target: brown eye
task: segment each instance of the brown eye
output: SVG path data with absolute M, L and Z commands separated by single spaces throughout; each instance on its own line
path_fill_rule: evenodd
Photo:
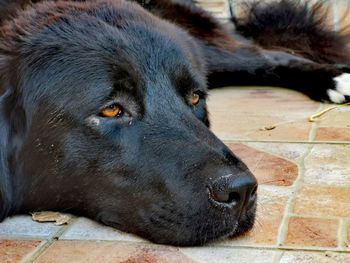
M 198 94 L 194 93 L 193 93 L 191 102 L 193 106 L 194 106 L 198 104 L 200 100 L 200 96 Z
M 100 114 L 103 117 L 111 118 L 116 117 L 120 117 L 122 115 L 123 111 L 122 112 L 122 107 L 116 104 L 114 104 L 102 110 Z

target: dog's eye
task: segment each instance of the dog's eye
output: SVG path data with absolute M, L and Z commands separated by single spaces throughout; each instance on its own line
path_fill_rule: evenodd
M 123 110 L 121 106 L 117 104 L 114 104 L 102 110 L 100 114 L 103 117 L 109 118 L 118 117 L 122 116 L 123 112 Z
M 193 93 L 192 96 L 191 102 L 193 106 L 195 106 L 199 103 L 200 99 L 200 95 L 196 93 Z

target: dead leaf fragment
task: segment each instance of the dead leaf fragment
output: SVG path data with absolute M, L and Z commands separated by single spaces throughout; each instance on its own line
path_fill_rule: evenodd
M 277 126 L 273 125 L 272 126 L 268 126 L 261 128 L 260 127 L 260 131 L 268 131 L 273 130 L 277 128 Z
M 32 218 L 34 221 L 41 222 L 54 222 L 55 225 L 62 225 L 67 224 L 72 217 L 72 216 L 65 214 L 60 213 L 58 212 L 44 211 L 42 212 L 36 212 L 32 214 Z
M 347 103 L 339 105 L 337 105 L 327 108 L 326 109 L 319 112 L 309 117 L 309 122 L 315 122 L 319 121 L 321 117 L 330 111 L 331 111 L 338 108 L 346 106 L 350 106 L 350 102 Z

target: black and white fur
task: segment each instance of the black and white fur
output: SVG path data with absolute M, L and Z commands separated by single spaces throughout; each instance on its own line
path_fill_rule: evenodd
M 297 1 L 280 0 L 267 3 L 257 2 L 249 5 L 243 15 L 234 19 L 229 26 L 224 25 L 189 0 L 148 0 L 132 1 L 114 0 L 58 1 L 0 0 L 0 220 L 14 214 L 45 210 L 66 211 L 91 218 L 124 231 L 132 232 L 158 243 L 178 245 L 196 245 L 231 235 L 236 236 L 252 228 L 257 204 L 256 180 L 245 164 L 238 158 L 210 131 L 206 103 L 207 87 L 214 88 L 230 85 L 261 85 L 278 86 L 298 90 L 315 100 L 342 103 L 349 101 L 350 91 L 350 51 L 348 47 L 349 35 L 327 26 L 323 4 L 307 5 Z M 122 110 L 111 119 L 100 113 L 102 109 L 117 105 Z M 195 94 L 196 102 L 191 101 Z

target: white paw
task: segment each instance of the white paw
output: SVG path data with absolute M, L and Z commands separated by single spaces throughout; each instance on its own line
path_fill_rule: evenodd
M 327 92 L 328 95 L 331 102 L 336 103 L 344 103 L 346 100 L 344 95 L 337 91 L 332 89 L 328 89 Z
M 338 76 L 333 79 L 335 83 L 335 90 L 330 89 L 326 91 L 331 101 L 335 103 L 343 103 L 346 101 L 346 97 L 344 96 L 350 96 L 350 74 L 346 73 L 344 73 Z

